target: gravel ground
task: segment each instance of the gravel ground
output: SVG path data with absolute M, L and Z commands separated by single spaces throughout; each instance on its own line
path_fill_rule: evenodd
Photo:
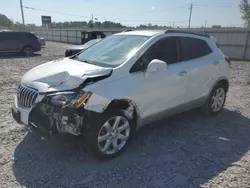
M 0 57 L 0 175 L 0 187 L 97 187 L 215 187 L 250 187 L 250 62 L 233 62 L 231 85 L 226 105 L 221 114 L 215 117 L 205 117 L 195 110 L 163 120 L 148 126 L 139 131 L 134 141 L 123 155 L 111 161 L 98 161 L 87 151 L 82 140 L 74 137 L 54 137 L 49 140 L 44 140 L 26 132 L 22 126 L 15 123 L 11 116 L 10 109 L 13 99 L 13 86 L 27 70 L 40 64 L 63 56 L 64 51 L 68 45 L 64 44 L 48 42 L 45 48 L 34 57 L 28 58 L 13 56 Z

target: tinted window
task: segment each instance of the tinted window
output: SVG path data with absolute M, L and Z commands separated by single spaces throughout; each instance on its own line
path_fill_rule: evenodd
M 212 52 L 210 48 L 206 42 L 206 41 L 200 39 L 188 37 L 181 37 L 180 40 L 182 48 L 182 60 L 185 61 L 192 59 L 198 58 L 206 55 Z
M 2 35 L 1 39 L 8 40 L 12 39 L 16 39 L 16 35 L 15 37 L 14 34 L 9 32 L 3 32 L 2 34 L 1 32 L 1 37 Z
M 2 34 L 5 40 L 18 40 L 22 38 L 27 36 L 27 34 L 16 32 L 3 32 Z
M 0 40 L 3 40 L 4 38 L 4 34 L 0 32 Z
M 161 40 L 157 42 L 148 49 L 142 56 L 132 67 L 130 71 L 130 73 L 139 71 L 144 70 L 145 70 L 150 62 L 154 59 L 158 59 L 164 61 L 169 64 L 172 64 L 178 62 L 178 42 L 177 38 L 173 37 L 174 38 L 166 38 Z
M 36 39 L 37 38 L 34 34 L 28 33 L 29 34 L 24 34 L 24 37 L 28 36 L 27 37 L 27 38 L 32 39 Z

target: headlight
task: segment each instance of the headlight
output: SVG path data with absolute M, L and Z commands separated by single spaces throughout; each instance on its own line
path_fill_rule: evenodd
M 82 107 L 81 106 L 86 104 L 87 100 L 88 100 L 92 93 L 90 92 L 85 92 L 81 90 L 82 91 L 74 92 L 60 92 L 51 94 L 46 96 L 44 100 L 48 103 L 54 106 L 58 106 L 69 105 L 76 108 Z

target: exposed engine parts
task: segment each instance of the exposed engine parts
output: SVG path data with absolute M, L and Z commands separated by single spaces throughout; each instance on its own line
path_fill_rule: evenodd
M 77 109 L 69 107 L 61 107 L 59 106 L 55 107 L 47 104 L 41 103 L 40 103 L 36 105 L 36 106 L 32 111 L 31 117 L 30 118 L 30 122 L 31 122 L 39 128 L 41 128 L 43 132 L 51 134 L 55 131 L 59 133 L 69 133 L 77 136 L 81 134 L 82 132 L 82 128 L 84 117 L 84 116 L 81 109 Z
M 95 120 L 100 115 L 111 108 L 117 108 L 122 109 L 127 117 L 136 121 L 137 121 L 137 110 L 132 102 L 124 99 L 111 101 L 103 97 L 91 92 L 85 92 L 81 90 L 76 91 L 78 92 L 63 92 L 50 94 L 46 96 L 43 100 L 35 105 L 31 112 L 30 121 L 32 125 L 42 129 L 42 131 L 51 135 L 55 132 L 59 133 L 69 133 L 77 136 L 82 134 L 83 129 L 87 128 L 89 121 Z M 95 116 L 93 119 L 93 115 Z

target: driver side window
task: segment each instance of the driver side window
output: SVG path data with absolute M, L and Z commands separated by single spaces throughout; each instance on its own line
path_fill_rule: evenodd
M 149 63 L 154 59 L 158 59 L 164 61 L 169 64 L 172 64 L 178 62 L 178 38 L 176 37 L 168 37 L 160 40 L 155 43 L 139 58 L 135 64 L 131 67 L 130 72 L 131 73 L 142 71 L 146 70 Z

